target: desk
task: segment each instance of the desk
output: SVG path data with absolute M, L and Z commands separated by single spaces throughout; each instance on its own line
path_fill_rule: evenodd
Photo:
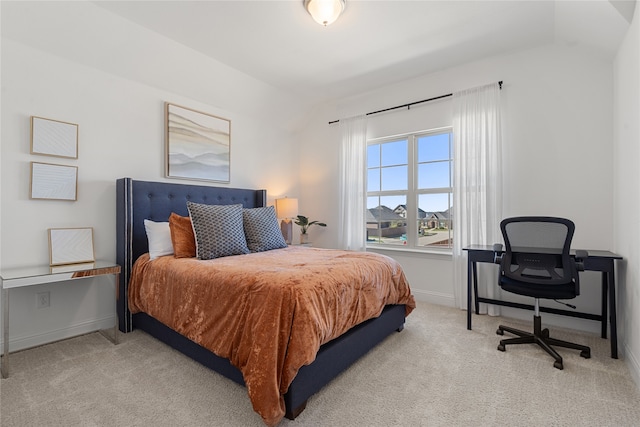
M 9 289 L 14 288 L 66 281 L 104 275 L 115 275 L 116 306 L 117 307 L 119 275 L 121 271 L 120 265 L 108 262 L 97 261 L 95 262 L 62 266 L 51 266 L 46 265 L 20 268 L 4 269 L 0 272 L 0 280 L 3 293 L 3 329 L 4 349 L 0 371 L 2 378 L 7 378 L 9 374 Z M 109 337 L 104 331 L 99 331 L 108 339 L 117 345 L 118 317 L 116 312 L 113 338 Z
M 602 302 L 600 315 L 545 307 L 540 307 L 540 311 L 545 312 L 599 321 L 601 322 L 601 337 L 607 339 L 607 312 L 610 311 L 611 339 L 611 357 L 618 359 L 617 338 L 616 304 L 615 291 L 615 260 L 621 260 L 622 257 L 612 252 L 599 250 L 588 250 L 589 257 L 584 260 L 585 271 L 594 271 L 602 273 Z M 478 295 L 477 262 L 494 264 L 494 252 L 492 246 L 478 245 L 470 245 L 462 250 L 467 251 L 468 258 L 467 281 L 467 329 L 472 330 L 472 294 L 474 298 L 474 306 L 476 315 L 479 311 L 479 303 L 484 303 L 533 310 L 533 305 L 524 304 L 487 298 L 482 297 Z M 571 250 L 572 255 L 575 255 L 575 251 Z

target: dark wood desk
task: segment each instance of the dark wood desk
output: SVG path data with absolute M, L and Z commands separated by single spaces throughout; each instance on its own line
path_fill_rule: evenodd
M 589 257 L 584 262 L 585 271 L 594 271 L 602 273 L 602 294 L 601 315 L 544 307 L 540 307 L 540 311 L 556 314 L 599 321 L 601 322 L 601 337 L 607 339 L 607 320 L 609 316 L 611 331 L 611 357 L 618 359 L 615 283 L 615 260 L 621 260 L 622 257 L 609 251 L 597 250 L 588 250 Z M 478 245 L 470 245 L 462 250 L 467 251 L 468 259 L 467 284 L 467 329 L 472 330 L 472 294 L 474 297 L 473 306 L 477 315 L 479 311 L 479 303 L 484 303 L 519 308 L 533 310 L 533 305 L 524 304 L 487 298 L 478 295 L 477 263 L 494 263 L 494 252 L 492 246 Z M 572 254 L 576 253 L 572 249 Z

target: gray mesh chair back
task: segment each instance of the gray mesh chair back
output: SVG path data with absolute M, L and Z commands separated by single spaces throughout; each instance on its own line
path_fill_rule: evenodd
M 573 222 L 567 219 L 550 217 L 516 217 L 504 219 L 501 223 L 501 229 L 505 243 L 506 249 L 502 258 L 500 284 L 507 291 L 538 298 L 566 299 L 575 298 L 579 293 L 579 278 L 575 261 L 570 255 L 570 249 L 575 227 Z

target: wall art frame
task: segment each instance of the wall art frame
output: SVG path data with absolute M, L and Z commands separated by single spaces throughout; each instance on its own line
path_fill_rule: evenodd
M 31 199 L 61 200 L 72 201 L 77 201 L 78 166 L 71 166 L 54 164 L 35 162 L 31 162 L 31 172 L 30 195 Z
M 78 228 L 49 228 L 48 233 L 50 262 L 50 266 L 55 266 L 95 262 L 95 255 L 93 239 L 93 227 L 80 227 Z
M 31 134 L 30 153 L 58 157 L 76 159 L 78 158 L 78 145 L 79 125 L 71 123 L 34 116 L 31 116 Z
M 231 120 L 185 107 L 165 102 L 165 129 L 166 177 L 172 178 L 207 181 L 230 183 L 230 162 Z

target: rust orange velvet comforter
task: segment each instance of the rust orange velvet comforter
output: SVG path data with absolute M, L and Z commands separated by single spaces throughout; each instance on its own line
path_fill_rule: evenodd
M 267 425 L 276 425 L 282 418 L 285 411 L 283 396 L 300 368 L 313 362 L 320 346 L 365 320 L 379 316 L 386 304 L 406 304 L 406 315 L 414 309 L 415 302 L 404 274 L 399 264 L 390 258 L 379 254 L 300 247 L 288 248 L 203 261 L 192 258 L 177 259 L 169 255 L 150 261 L 147 253 L 134 264 L 129 289 L 129 306 L 133 313 L 144 312 L 221 357 L 227 358 L 242 372 L 253 407 Z

